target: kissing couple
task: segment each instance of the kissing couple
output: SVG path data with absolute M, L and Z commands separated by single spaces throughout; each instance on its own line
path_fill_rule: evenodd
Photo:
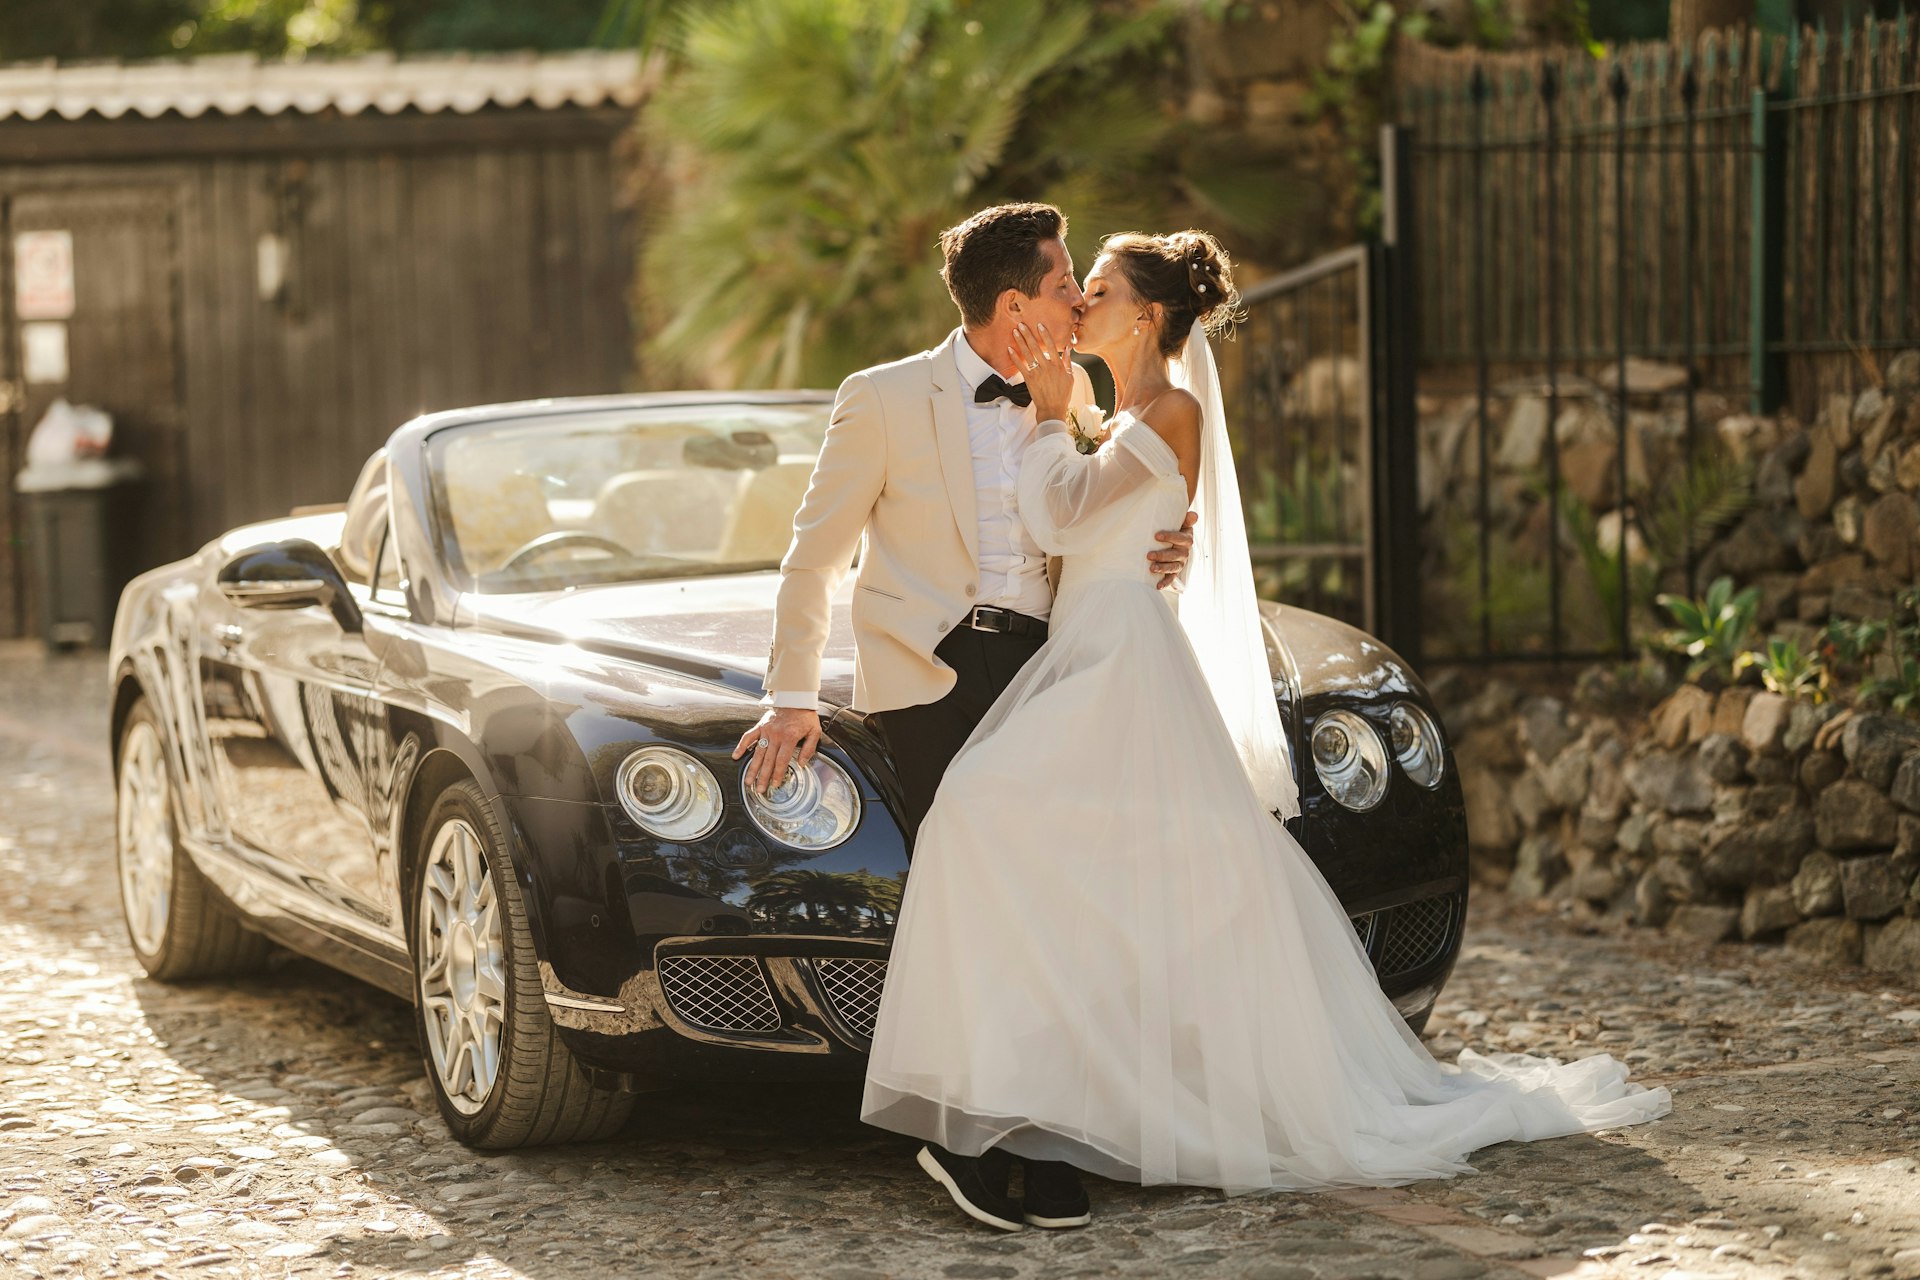
M 935 349 L 853 374 L 844 382 L 783 563 L 767 684 L 771 706 L 738 744 L 749 786 L 766 792 L 820 743 L 817 689 L 833 596 L 862 546 L 851 610 L 857 651 L 854 705 L 877 723 L 899 772 L 914 850 L 868 1064 L 862 1119 L 925 1140 L 916 1161 L 975 1220 L 1006 1231 L 1084 1226 L 1092 1212 L 1078 1170 L 1139 1184 L 1192 1184 L 1239 1192 L 1392 1185 L 1467 1171 L 1466 1156 L 1485 1145 L 1629 1125 L 1667 1113 L 1668 1093 L 1627 1082 L 1625 1066 L 1604 1053 L 1573 1062 L 1462 1050 L 1457 1067 L 1435 1062 L 1385 997 L 1346 913 L 1283 820 L 1301 812 L 1259 619 L 1229 435 L 1207 336 L 1237 305 L 1228 256 L 1207 233 L 1108 236 L 1083 283 L 1076 280 L 1060 210 L 1024 202 L 985 209 L 943 233 L 944 276 L 961 324 Z M 1103 424 L 1075 350 L 1103 359 L 1114 376 L 1115 410 Z

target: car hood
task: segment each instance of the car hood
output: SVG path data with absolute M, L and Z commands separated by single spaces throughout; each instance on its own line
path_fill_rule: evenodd
M 587 586 L 565 591 L 500 595 L 464 594 L 460 603 L 458 628 L 565 644 L 619 658 L 664 667 L 712 681 L 756 699 L 763 696 L 780 574 L 769 572 Z M 833 601 L 830 636 L 823 656 L 820 700 L 830 707 L 846 707 L 852 700 L 854 659 L 849 582 Z
M 763 696 L 780 574 L 771 572 L 592 586 L 557 592 L 462 596 L 459 627 L 574 646 L 614 657 L 673 669 L 735 690 L 753 700 Z M 1279 653 L 1269 652 L 1301 695 L 1425 696 L 1418 678 L 1397 654 L 1365 631 L 1317 612 L 1263 602 L 1262 611 Z M 851 581 L 834 598 L 829 640 L 823 658 L 820 700 L 829 707 L 849 707 L 853 692 L 854 648 L 850 615 Z

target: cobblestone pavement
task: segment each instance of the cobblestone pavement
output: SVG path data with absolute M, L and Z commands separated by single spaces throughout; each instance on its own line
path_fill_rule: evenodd
M 527 1276 L 1007 1277 L 1213 1275 L 1265 1280 L 1378 1277 L 1430 1280 L 1563 1275 L 1689 1280 L 1710 1276 L 1920 1276 L 1920 993 L 1861 976 L 1804 971 L 1779 950 L 1694 947 L 1521 912 L 1488 894 L 1475 905 L 1467 950 L 1430 1031 L 1433 1050 L 1612 1051 L 1675 1091 L 1675 1114 L 1649 1127 L 1481 1152 L 1477 1175 L 1390 1191 L 1222 1199 L 1212 1192 L 1091 1182 L 1097 1221 L 1085 1231 L 1003 1237 L 965 1223 L 909 1161 L 913 1145 L 857 1123 L 857 1088 L 692 1089 L 649 1097 L 624 1137 L 594 1146 L 483 1156 L 456 1145 L 432 1110 L 405 1007 L 393 998 L 292 956 L 255 979 L 168 988 L 140 977 L 122 937 L 112 867 L 102 662 L 0 649 L 0 1275 Z

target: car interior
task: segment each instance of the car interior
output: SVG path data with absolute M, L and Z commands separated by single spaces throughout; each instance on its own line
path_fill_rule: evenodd
M 549 589 L 574 583 L 768 567 L 778 563 L 790 543 L 793 519 L 807 488 L 825 427 L 824 412 L 810 411 L 769 420 L 766 414 L 688 421 L 654 421 L 484 430 L 449 443 L 438 456 L 437 487 L 458 562 L 482 590 Z

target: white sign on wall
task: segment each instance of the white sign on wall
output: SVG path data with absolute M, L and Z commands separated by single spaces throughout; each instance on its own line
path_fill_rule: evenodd
M 65 320 L 72 316 L 75 308 L 74 264 L 72 233 L 65 230 L 21 232 L 15 236 L 16 313 L 22 321 Z
M 53 384 L 67 382 L 69 375 L 67 325 L 59 321 L 39 321 L 22 324 L 21 329 L 25 381 L 34 384 Z

